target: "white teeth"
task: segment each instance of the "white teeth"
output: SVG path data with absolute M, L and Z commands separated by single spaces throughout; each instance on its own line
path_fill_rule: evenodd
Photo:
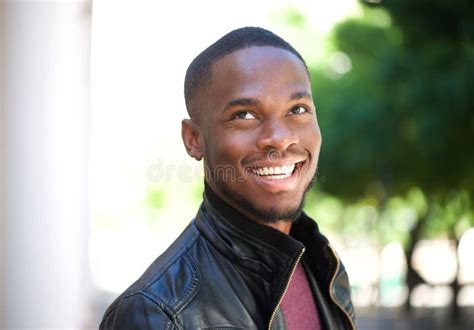
M 291 175 L 295 168 L 295 164 L 291 164 L 291 165 L 278 166 L 274 167 L 264 167 L 254 168 L 253 167 L 252 172 L 260 176 L 264 176 L 268 179 L 283 179 L 288 177 L 291 176 Z
M 266 178 L 271 180 L 276 179 L 284 179 L 289 177 L 290 175 L 291 177 L 291 173 L 288 173 L 286 174 L 272 175 L 266 176 Z

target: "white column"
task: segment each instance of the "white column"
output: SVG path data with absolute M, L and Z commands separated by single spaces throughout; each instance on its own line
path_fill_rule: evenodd
M 89 123 L 90 119 L 89 72 L 91 1 L 55 0 L 50 1 L 26 0 L 0 0 L 1 32 L 0 76 L 2 83 L 0 92 L 1 122 L 0 149 L 2 153 L 0 171 L 1 189 L 0 266 L 0 329 L 49 329 L 58 328 L 78 329 L 87 327 L 88 281 L 87 242 L 88 234 L 87 181 Z

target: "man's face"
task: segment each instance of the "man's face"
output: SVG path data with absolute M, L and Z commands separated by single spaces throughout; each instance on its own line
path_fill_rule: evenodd
M 311 85 L 304 65 L 297 57 L 288 51 L 273 47 L 252 47 L 234 52 L 217 61 L 213 67 L 212 84 L 201 100 L 200 125 L 203 141 L 203 155 L 207 181 L 215 193 L 233 207 L 257 221 L 270 222 L 281 220 L 292 220 L 299 212 L 306 191 L 315 173 L 321 144 L 321 138 L 311 94 Z

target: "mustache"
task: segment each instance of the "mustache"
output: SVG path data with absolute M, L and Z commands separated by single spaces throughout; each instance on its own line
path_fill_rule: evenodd
M 302 158 L 306 158 L 308 154 L 306 151 L 294 148 L 295 149 L 289 149 L 283 152 L 279 151 L 275 149 L 269 149 L 263 152 L 250 155 L 244 158 L 242 161 L 243 166 L 247 167 L 259 162 L 263 161 L 276 162 L 287 159 Z

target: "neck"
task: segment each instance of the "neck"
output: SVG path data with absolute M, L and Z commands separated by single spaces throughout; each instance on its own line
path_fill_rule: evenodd
M 279 222 L 271 223 L 261 223 L 263 224 L 273 228 L 282 232 L 285 234 L 289 235 L 291 229 L 292 223 L 291 221 L 277 221 Z

